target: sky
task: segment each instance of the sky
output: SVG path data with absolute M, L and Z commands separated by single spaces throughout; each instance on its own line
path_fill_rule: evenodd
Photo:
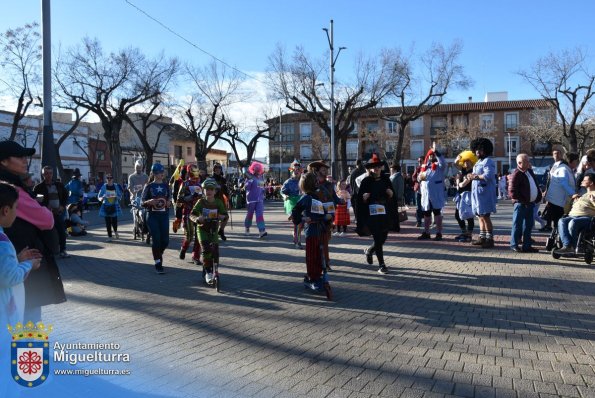
M 515 73 L 521 69 L 527 69 L 535 60 L 551 51 L 580 47 L 590 53 L 589 63 L 595 67 L 592 28 L 584 17 L 595 15 L 595 0 L 544 1 L 524 0 L 473 1 L 465 0 L 454 1 L 432 0 L 427 1 L 377 0 L 360 1 L 350 0 L 285 1 L 257 0 L 192 1 L 187 0 L 51 0 L 53 47 L 67 47 L 80 43 L 83 36 L 96 37 L 107 51 L 128 47 L 138 47 L 147 55 L 165 54 L 195 65 L 205 65 L 213 59 L 206 52 L 255 78 L 250 83 L 262 91 L 263 73 L 267 68 L 269 56 L 278 43 L 290 51 L 302 45 L 308 54 L 318 57 L 328 56 L 328 42 L 322 28 L 328 28 L 330 19 L 334 20 L 334 47 L 345 46 L 336 63 L 337 79 L 352 77 L 355 57 L 360 54 L 374 55 L 384 48 L 414 49 L 423 53 L 434 41 L 448 46 L 454 40 L 462 40 L 464 48 L 460 61 L 475 84 L 467 91 L 450 91 L 445 103 L 466 102 L 471 95 L 474 101 L 482 101 L 486 92 L 507 91 L 509 100 L 539 98 L 538 94 Z M 0 32 L 34 21 L 41 21 L 41 0 L 6 1 L 0 16 Z M 243 110 L 244 114 L 255 111 L 258 104 L 249 104 Z

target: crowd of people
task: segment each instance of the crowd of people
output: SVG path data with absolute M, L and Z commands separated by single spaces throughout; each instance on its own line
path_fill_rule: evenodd
M 119 239 L 118 221 L 127 200 L 143 209 L 141 223 L 150 237 L 152 259 L 157 273 L 165 273 L 163 254 L 169 245 L 170 233 L 184 232 L 178 258 L 183 259 L 192 245 L 192 261 L 202 269 L 204 283 L 213 284 L 219 259 L 219 242 L 227 240 L 225 231 L 236 194 L 241 193 L 246 209 L 243 232 L 249 237 L 255 219 L 258 240 L 267 238 L 264 203 L 273 185 L 283 201 L 293 246 L 304 253 L 306 272 L 303 283 L 309 288 L 325 292 L 332 299 L 329 276 L 335 266 L 329 253 L 329 245 L 333 237 L 340 238 L 349 234 L 348 226 L 355 224 L 354 233 L 372 239 L 363 252 L 362 263 L 376 264 L 379 274 L 389 273 L 383 250 L 390 231 L 400 231 L 400 211 L 405 206 L 415 204 L 415 223 L 421 230 L 418 240 L 444 241 L 444 208 L 450 195 L 454 192 L 455 218 L 461 232 L 455 239 L 483 249 L 494 248 L 494 229 L 491 217 L 495 213 L 498 199 L 510 198 L 513 207 L 510 248 L 519 253 L 538 252 L 531 234 L 537 220 L 542 232 L 550 232 L 560 243 L 548 248 L 561 256 L 576 255 L 580 250 L 579 234 L 592 226 L 595 215 L 595 149 L 590 149 L 582 159 L 572 153 L 563 154 L 558 148 L 552 154 L 554 161 L 543 190 L 532 168 L 529 156 L 521 152 L 516 159 L 516 168 L 510 174 L 498 175 L 493 157 L 493 145 L 489 139 L 478 138 L 455 159 L 456 175 L 446 177 L 447 164 L 444 155 L 434 148 L 429 149 L 412 174 L 403 173 L 399 164 L 388 165 L 375 154 L 366 162 L 359 160 L 347 178 L 335 182 L 329 174 L 330 167 L 322 160 L 303 165 L 297 159 L 290 165 L 290 177 L 281 184 L 265 178 L 264 165 L 254 161 L 240 176 L 228 182 L 220 165 L 216 164 L 211 175 L 197 164 L 179 165 L 168 182 L 163 165 L 152 164 L 150 176 L 143 173 L 143 163 L 137 162 L 125 188 L 114 182 L 111 174 L 105 176 L 106 181 L 96 188 L 100 216 L 104 218 L 108 241 Z M 32 184 L 27 170 L 28 160 L 35 151 L 12 141 L 2 141 L 0 145 L 0 249 L 1 253 L 0 274 L 4 287 L 0 288 L 1 322 L 12 323 L 19 320 L 41 321 L 41 306 L 64 302 L 66 298 L 56 259 L 70 257 L 66 249 L 66 236 L 85 236 L 88 223 L 83 216 L 85 189 L 77 169 L 66 185 L 56 180 L 51 167 L 43 167 L 41 183 Z M 170 210 L 173 206 L 174 218 L 170 228 Z M 539 211 L 542 201 L 546 205 Z

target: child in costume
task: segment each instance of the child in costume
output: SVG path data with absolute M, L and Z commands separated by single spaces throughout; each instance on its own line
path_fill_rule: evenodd
M 194 241 L 192 253 L 192 260 L 197 265 L 201 264 L 200 259 L 201 247 L 197 235 L 195 223 L 190 219 L 190 215 L 195 204 L 203 195 L 201 184 L 200 174 L 198 166 L 194 164 L 190 164 L 186 166 L 186 181 L 180 186 L 177 199 L 177 204 L 181 204 L 182 212 L 182 217 L 184 226 L 185 234 L 179 254 L 179 259 L 184 259 L 190 244 Z
M 223 201 L 215 197 L 216 192 L 219 188 L 215 178 L 207 178 L 202 184 L 204 196 L 197 201 L 191 213 L 191 217 L 196 224 L 197 234 L 202 248 L 203 262 L 203 277 L 205 282 L 209 284 L 213 282 L 213 263 L 219 263 L 219 223 L 228 220 L 228 215 L 227 210 Z
M 302 176 L 300 180 L 300 189 L 304 193 L 293 209 L 292 214 L 293 223 L 297 225 L 304 222 L 304 230 L 306 238 L 306 262 L 307 274 L 304 279 L 304 283 L 309 287 L 320 289 L 324 288 L 325 282 L 328 286 L 328 278 L 326 273 L 323 269 L 323 246 L 324 238 L 327 234 L 328 222 L 332 219 L 332 215 L 326 212 L 322 202 L 317 199 L 316 194 L 318 177 L 315 173 L 309 172 Z
M 89 222 L 82 219 L 81 214 L 81 210 L 78 204 L 73 203 L 73 204 L 68 205 L 67 210 L 69 216 L 70 226 L 68 229 L 69 234 L 72 236 L 83 236 L 87 234 L 86 228 L 89 224 Z
M 159 275 L 165 272 L 163 266 L 163 254 L 169 243 L 169 210 L 171 196 L 169 186 L 164 180 L 164 167 L 159 163 L 154 163 L 151 169 L 150 183 L 145 186 L 142 195 L 142 206 L 148 209 L 147 222 L 152 239 L 152 252 L 156 270 Z
M 175 216 L 174 220 L 172 224 L 172 229 L 175 234 L 178 230 L 182 223 L 182 206 L 177 204 L 177 201 L 179 190 L 185 180 L 186 176 L 186 168 L 182 166 L 184 166 L 184 161 L 182 158 L 179 163 L 169 181 L 170 189 L 172 193 L 172 203 L 175 207 Z
M 345 180 L 342 180 L 337 183 L 336 193 L 339 198 L 340 202 L 337 204 L 336 209 L 334 224 L 338 230 L 332 235 L 339 236 L 344 236 L 345 233 L 347 233 L 347 226 L 350 225 L 350 217 L 349 212 L 350 202 L 351 196 L 347 189 L 347 185 Z
M 15 248 L 4 232 L 4 228 L 10 228 L 16 218 L 16 211 L 19 194 L 15 187 L 5 182 L 0 182 L 0 324 L 4 328 L 9 324 L 14 326 L 18 322 L 24 322 L 25 289 L 23 283 L 30 271 L 39 268 L 42 255 L 38 250 L 25 248 L 17 255 Z
M 473 167 L 478 160 L 473 152 L 468 150 L 460 153 L 455 160 L 455 165 L 461 172 L 457 174 L 456 183 L 457 193 L 455 197 L 456 208 L 455 211 L 455 217 L 462 232 L 454 239 L 460 242 L 471 242 L 474 225 L 474 219 L 471 204 L 471 181 L 467 179 L 467 175 L 472 172 Z
M 264 180 L 263 178 L 264 168 L 262 164 L 258 162 L 252 162 L 246 174 L 248 179 L 245 184 L 247 207 L 247 212 L 245 220 L 245 234 L 249 235 L 254 213 L 256 213 L 256 223 L 259 230 L 259 238 L 264 238 L 267 234 L 265 227 L 264 214 Z
M 229 201 L 230 196 L 227 184 L 227 180 L 223 175 L 223 166 L 219 163 L 215 163 L 213 166 L 213 172 L 212 176 L 216 181 L 219 187 L 216 194 L 216 197 L 224 202 L 226 209 L 230 209 Z M 225 228 L 227 224 L 227 220 L 220 222 L 218 234 L 222 241 L 226 241 L 227 237 L 225 235 Z
M 281 194 L 283 198 L 285 211 L 287 215 L 291 216 L 293 209 L 300 198 L 300 193 L 299 182 L 303 170 L 300 163 L 297 159 L 290 166 L 291 176 L 283 184 L 281 190 Z M 293 241 L 295 249 L 303 249 L 301 242 L 301 233 L 303 226 L 301 223 L 293 226 Z

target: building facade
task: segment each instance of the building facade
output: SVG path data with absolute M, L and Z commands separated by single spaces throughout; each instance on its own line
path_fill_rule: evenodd
M 538 117 L 555 123 L 556 117 L 555 109 L 546 100 L 536 99 L 532 100 L 474 102 L 438 105 L 420 118 L 409 123 L 405 130 L 402 154 L 402 165 L 404 170 L 411 171 L 416 166 L 418 157 L 423 156 L 434 145 L 445 154 L 449 163 L 453 162 L 459 152 L 468 148 L 471 139 L 479 136 L 488 138 L 494 143 L 494 157 L 500 173 L 515 167 L 515 156 L 522 151 L 531 154 L 538 150 L 544 153 L 550 150 L 548 144 L 531 142 L 523 133 Z M 275 174 L 281 173 L 281 178 L 288 175 L 288 167 L 295 157 L 304 163 L 316 159 L 330 160 L 330 146 L 327 138 L 316 124 L 307 119 L 305 115 L 295 113 L 282 116 L 280 134 L 275 134 L 275 138 L 269 142 L 269 155 L 271 171 Z M 357 159 L 369 159 L 374 152 L 390 162 L 397 144 L 399 124 L 395 121 L 401 108 L 388 107 L 373 110 L 360 114 L 355 123 L 355 127 L 349 136 L 346 147 L 348 165 L 354 165 Z M 279 118 L 268 120 L 271 129 L 278 129 Z M 335 157 L 337 163 L 341 157 L 339 152 Z

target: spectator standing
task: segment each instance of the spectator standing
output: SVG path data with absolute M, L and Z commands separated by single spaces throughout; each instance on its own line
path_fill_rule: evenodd
M 43 195 L 42 205 L 46 207 L 52 212 L 54 220 L 54 227 L 57 232 L 59 240 L 59 256 L 63 258 L 71 257 L 66 250 L 66 230 L 65 223 L 68 194 L 62 183 L 53 180 L 53 169 L 49 166 L 45 166 L 42 170 L 43 181 L 34 187 L 33 192 L 37 195 Z
M 81 175 L 79 168 L 75 168 L 72 175 L 71 179 L 65 186 L 65 188 L 68 192 L 67 204 L 76 203 L 82 206 L 82 202 L 84 193 L 83 185 L 80 179 Z
M 560 151 L 554 150 L 553 156 L 556 161 L 549 173 L 547 188 L 545 196 L 546 205 L 544 211 L 545 215 L 544 218 L 547 222 L 547 225 L 539 231 L 546 232 L 551 231 L 552 224 L 555 226 L 564 214 L 564 209 L 571 196 L 576 193 L 576 186 L 574 172 L 572 171 L 578 163 L 579 158 L 577 154 L 573 153 L 568 153 L 564 159 L 560 154 Z
M 531 234 L 534 223 L 534 210 L 535 204 L 540 202 L 542 198 L 542 194 L 537 181 L 530 164 L 528 155 L 522 153 L 516 156 L 517 167 L 511 177 L 509 189 L 509 196 L 512 200 L 514 206 L 513 211 L 512 225 L 510 246 L 513 251 L 525 253 L 534 253 L 539 251 L 531 246 Z M 519 246 L 522 235 L 522 247 Z

